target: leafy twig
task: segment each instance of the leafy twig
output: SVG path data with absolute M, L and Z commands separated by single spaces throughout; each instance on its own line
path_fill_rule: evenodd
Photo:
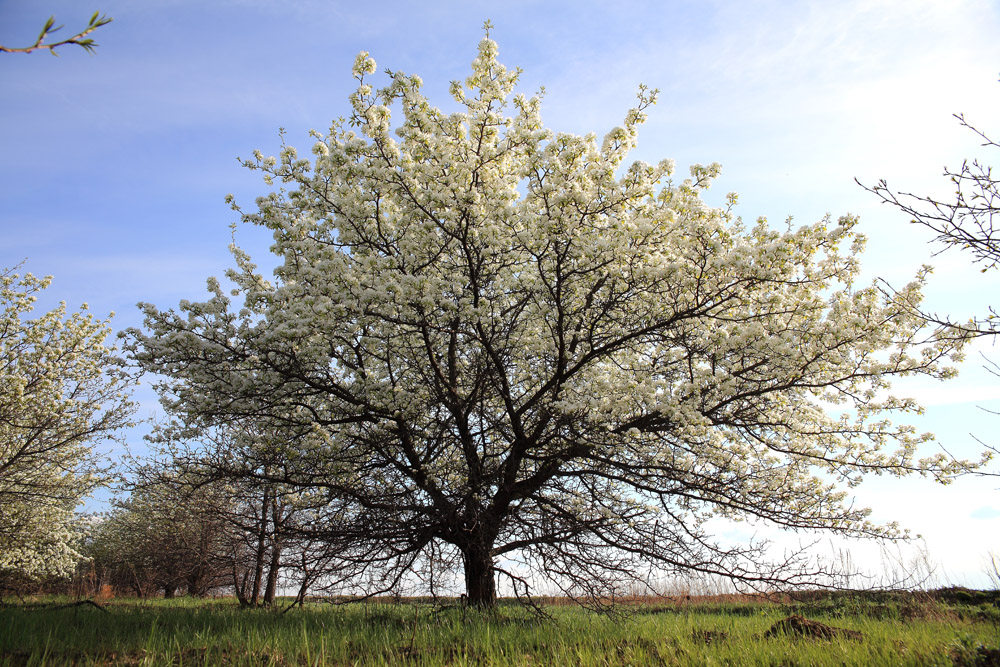
M 62 28 L 64 26 L 54 26 L 54 15 L 48 19 L 34 44 L 23 48 L 13 48 L 0 45 L 0 52 L 17 53 L 29 53 L 36 50 L 48 49 L 51 54 L 57 56 L 56 48 L 69 44 L 74 44 L 80 46 L 90 53 L 94 55 L 97 43 L 87 36 L 97 29 L 113 21 L 113 18 L 103 15 L 98 11 L 93 14 L 86 28 L 77 34 L 65 40 L 49 44 L 43 43 L 46 37 Z

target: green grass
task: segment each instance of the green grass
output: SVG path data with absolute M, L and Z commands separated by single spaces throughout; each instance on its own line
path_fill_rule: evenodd
M 958 604 L 904 599 L 864 601 L 822 598 L 809 603 L 779 605 L 761 603 L 697 604 L 638 607 L 625 616 L 611 618 L 570 606 L 548 607 L 551 619 L 538 618 L 519 608 L 506 606 L 491 614 L 419 604 L 313 604 L 281 614 L 264 610 L 241 610 L 231 600 L 109 601 L 105 611 L 85 606 L 60 609 L 0 607 L 0 665 L 570 665 L 582 667 L 590 665 L 974 665 L 990 656 L 984 650 L 1000 645 L 1000 609 L 990 604 Z M 864 634 L 863 641 L 844 638 L 828 640 L 783 636 L 768 638 L 763 635 L 776 622 L 792 613 Z

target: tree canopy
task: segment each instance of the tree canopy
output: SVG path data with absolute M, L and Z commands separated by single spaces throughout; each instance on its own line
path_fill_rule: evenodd
M 37 318 L 30 319 L 37 293 L 49 285 L 50 280 L 6 270 L 0 273 L 0 572 L 30 577 L 67 574 L 76 566 L 77 518 L 74 511 L 83 498 L 102 481 L 93 445 L 128 424 L 132 409 L 127 394 L 130 381 L 104 339 L 109 332 L 108 322 L 96 320 L 84 311 L 67 315 L 65 303 Z
M 672 161 L 626 163 L 657 91 L 640 86 L 637 105 L 602 139 L 553 132 L 542 125 L 540 96 L 514 94 L 519 73 L 500 64 L 497 44 L 486 34 L 467 80 L 451 84 L 455 113 L 430 106 L 417 76 L 387 70 L 384 88 L 371 85 L 376 62 L 363 52 L 353 65 L 357 84 L 347 117 L 317 138 L 309 161 L 285 144 L 277 158 L 258 153 L 245 164 L 282 188 L 259 198 L 256 212 L 240 212 L 245 223 L 270 230 L 278 265 L 269 281 L 235 244 L 232 295 L 211 278 L 209 299 L 165 310 L 144 303 L 145 330 L 131 330 L 129 347 L 142 367 L 165 378 L 159 385 L 165 407 L 193 437 L 250 422 L 274 435 L 261 444 L 274 464 L 256 474 L 288 489 L 305 489 L 326 499 L 303 529 L 337 547 L 339 572 L 351 571 L 367 592 L 379 592 L 415 572 L 432 586 L 439 572 L 461 571 L 470 603 L 491 605 L 501 577 L 516 591 L 527 590 L 527 571 L 574 595 L 607 596 L 653 573 L 718 573 L 755 586 L 817 582 L 826 572 L 802 559 L 771 561 L 760 543 L 724 545 L 703 526 L 713 516 L 757 519 L 793 530 L 822 529 L 853 536 L 897 537 L 896 527 L 873 525 L 843 490 L 869 473 L 926 473 L 943 481 L 961 467 L 940 456 L 918 459 L 917 447 L 931 438 L 885 417 L 919 407 L 888 392 L 893 378 L 916 374 L 946 379 L 965 339 L 946 327 L 931 328 L 917 313 L 923 276 L 893 294 L 856 282 L 864 239 L 851 216 L 779 231 L 762 219 L 747 225 L 729 207 L 711 207 L 701 197 L 720 167 L 694 165 L 688 178 L 676 178 Z

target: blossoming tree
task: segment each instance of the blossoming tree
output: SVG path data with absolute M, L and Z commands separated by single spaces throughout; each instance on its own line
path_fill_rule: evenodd
M 366 52 L 356 58 L 349 117 L 316 140 L 311 161 L 285 145 L 277 159 L 257 154 L 245 164 L 286 187 L 258 199 L 256 212 L 241 214 L 244 222 L 271 230 L 278 262 L 273 283 L 234 245 L 237 305 L 212 278 L 209 300 L 166 311 L 145 303 L 145 330 L 132 330 L 130 346 L 140 365 L 167 378 L 160 386 L 167 409 L 196 432 L 254 419 L 284 430 L 282 465 L 268 474 L 277 483 L 325 494 L 328 502 L 313 527 L 375 592 L 410 572 L 433 575 L 435 564 L 460 568 L 470 604 L 492 605 L 500 578 L 523 591 L 526 570 L 575 594 L 606 595 L 651 572 L 711 572 L 762 585 L 814 581 L 821 573 L 801 561 L 771 563 L 759 544 L 724 545 L 712 539 L 703 523 L 712 516 L 755 518 L 794 530 L 824 529 L 851 536 L 895 536 L 896 527 L 872 525 L 841 489 L 869 473 L 926 473 L 944 481 L 954 470 L 943 457 L 917 459 L 916 448 L 930 437 L 886 420 L 887 412 L 919 409 L 887 392 L 893 377 L 915 374 L 944 378 L 963 341 L 945 329 L 928 329 L 917 315 L 921 279 L 894 294 L 855 284 L 863 241 L 851 216 L 779 232 L 762 220 L 750 225 L 700 199 L 719 166 L 693 166 L 690 178 L 674 179 L 672 162 L 625 164 L 656 91 L 640 87 L 637 105 L 602 139 L 554 133 L 541 125 L 539 97 L 513 94 L 519 73 L 497 62 L 497 45 L 486 34 L 465 84 L 453 82 L 454 114 L 431 107 L 416 76 L 391 71 L 380 90 L 368 82 L 377 67 Z M 393 130 L 391 108 L 402 117 Z
M 108 324 L 82 312 L 66 314 L 65 303 L 35 319 L 29 319 L 37 293 L 49 285 L 49 279 L 0 271 L 0 573 L 31 577 L 69 574 L 80 556 L 74 547 L 79 536 L 74 511 L 81 500 L 101 482 L 92 445 L 128 424 L 132 409 L 127 393 L 130 382 L 104 341 L 109 331 Z

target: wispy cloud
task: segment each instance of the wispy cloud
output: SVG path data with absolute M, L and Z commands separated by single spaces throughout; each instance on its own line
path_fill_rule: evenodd
M 975 519 L 996 519 L 1000 518 L 1000 509 L 993 508 L 992 506 L 982 506 L 971 512 L 969 516 Z

